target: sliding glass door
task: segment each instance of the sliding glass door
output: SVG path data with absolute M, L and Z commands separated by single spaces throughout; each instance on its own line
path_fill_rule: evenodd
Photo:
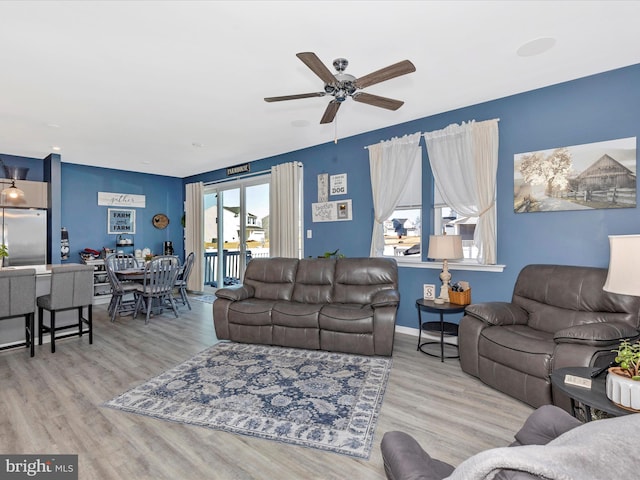
M 246 265 L 252 258 L 269 256 L 269 174 L 255 178 L 206 186 L 204 202 L 205 208 L 204 221 L 205 265 L 205 285 L 220 287 L 239 283 L 243 277 Z

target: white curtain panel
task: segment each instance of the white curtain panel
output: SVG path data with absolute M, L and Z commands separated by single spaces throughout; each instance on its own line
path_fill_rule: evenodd
M 498 118 L 486 121 L 480 122 L 473 121 L 466 123 L 449 125 L 446 129 L 424 133 L 429 160 L 436 185 L 446 204 L 463 216 L 478 217 L 473 241 L 479 250 L 478 262 L 482 264 L 497 264 L 496 213 L 496 180 L 498 161 Z
M 190 252 L 194 252 L 194 262 L 191 273 L 188 280 L 187 290 L 201 293 L 204 289 L 204 272 L 203 268 L 204 250 L 204 209 L 203 186 L 202 182 L 191 183 L 186 185 L 185 218 L 185 258 Z
M 369 151 L 370 171 L 373 198 L 374 214 L 374 221 L 370 252 L 370 257 L 378 257 L 383 255 L 385 243 L 383 223 L 391 215 L 398 204 L 404 189 L 409 181 L 410 176 L 415 167 L 416 162 L 421 162 L 421 152 L 419 144 L 420 138 L 420 132 L 381 142 L 367 147 Z
M 301 254 L 301 229 L 302 221 L 301 214 L 303 169 L 301 162 L 292 162 L 273 166 L 271 170 L 269 224 L 270 257 L 277 257 L 300 258 Z

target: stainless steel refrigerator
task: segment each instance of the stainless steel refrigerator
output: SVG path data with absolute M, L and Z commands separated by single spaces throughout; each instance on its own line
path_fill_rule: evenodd
M 0 208 L 0 242 L 6 245 L 10 256 L 4 259 L 4 266 L 42 265 L 46 263 L 47 255 L 47 211 L 43 209 Z

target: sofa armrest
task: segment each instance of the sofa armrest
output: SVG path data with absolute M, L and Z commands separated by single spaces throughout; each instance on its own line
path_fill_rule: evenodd
M 583 423 L 559 407 L 552 405 L 543 405 L 534 411 L 525 422 L 523 426 L 515 435 L 515 442 L 511 446 L 522 445 L 544 445 L 570 430 L 582 424 Z
M 573 326 L 557 331 L 554 335 L 554 339 L 556 343 L 574 343 L 594 346 L 613 345 L 617 345 L 621 339 L 638 337 L 640 332 L 632 326 L 622 322 L 599 322 Z
M 393 431 L 384 433 L 381 443 L 381 449 L 385 471 L 388 479 L 397 480 L 441 480 L 453 473 L 454 467 L 442 461 L 433 458 L 423 450 L 414 438 L 404 432 Z
M 254 296 L 254 288 L 250 285 L 245 285 L 241 284 L 236 286 L 216 290 L 215 294 L 217 298 L 222 298 L 227 299 L 233 301 L 237 301 L 246 299 Z
M 388 306 L 397 306 L 400 300 L 400 295 L 398 291 L 394 289 L 386 289 L 377 292 L 374 296 L 370 305 L 374 308 Z
M 465 314 L 478 319 L 489 325 L 514 325 L 518 324 L 525 325 L 528 323 L 528 313 L 520 307 L 514 304 L 506 302 L 485 302 L 487 303 L 472 304 L 466 307 Z

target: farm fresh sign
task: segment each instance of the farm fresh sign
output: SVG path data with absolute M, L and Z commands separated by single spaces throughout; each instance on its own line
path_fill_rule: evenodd
M 108 234 L 135 234 L 135 210 L 131 209 L 120 209 L 108 208 Z

